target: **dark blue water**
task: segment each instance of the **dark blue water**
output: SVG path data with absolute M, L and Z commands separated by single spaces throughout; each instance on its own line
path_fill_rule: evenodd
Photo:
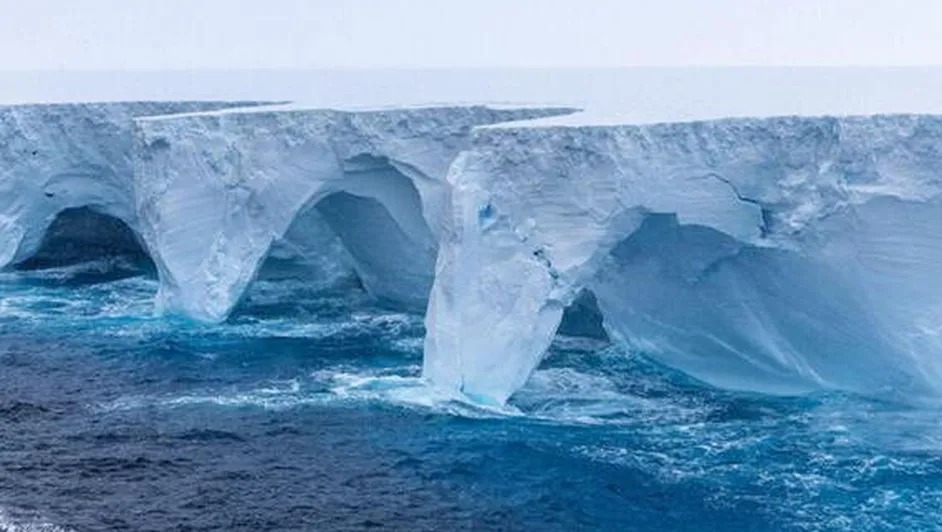
M 501 529 L 506 530 L 907 530 L 942 529 L 942 416 L 936 407 L 884 403 L 843 394 L 784 398 L 719 392 L 654 365 L 642 356 L 587 339 L 559 338 L 543 367 L 506 410 L 485 409 L 448 399 L 420 382 L 422 318 L 376 307 L 354 287 L 316 291 L 294 281 L 260 281 L 229 323 L 209 327 L 152 316 L 151 299 L 157 283 L 131 265 L 111 260 L 72 267 L 0 274 L 0 530 L 309 530 L 377 528 L 415 530 Z

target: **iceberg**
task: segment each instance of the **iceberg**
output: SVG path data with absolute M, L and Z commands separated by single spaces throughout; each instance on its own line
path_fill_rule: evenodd
M 502 403 L 525 382 L 547 352 L 565 310 L 581 291 L 591 291 L 611 339 L 712 385 L 777 394 L 836 388 L 869 393 L 938 393 L 942 379 L 942 203 L 942 116 L 899 116 L 736 119 L 632 126 L 594 126 L 538 123 L 484 128 L 476 131 L 472 147 L 458 157 L 447 175 L 452 188 L 452 216 L 446 220 L 426 321 L 424 374 L 432 381 L 481 401 Z
M 272 250 L 293 249 L 302 256 L 332 250 L 325 269 L 337 270 L 349 263 L 370 295 L 401 306 L 424 309 L 432 282 L 442 222 L 448 210 L 450 190 L 444 179 L 451 162 L 468 144 L 474 126 L 572 113 L 570 108 L 501 108 L 466 106 L 357 111 L 306 109 L 250 109 L 143 118 L 137 121 L 134 174 L 140 233 L 159 271 L 158 309 L 205 321 L 223 321 L 241 298 Z M 339 253 L 335 244 L 338 238 L 344 244 Z
M 252 102 L 130 102 L 126 103 L 102 103 L 0 106 L 0 268 L 27 260 L 37 252 L 48 228 L 59 214 L 69 209 L 90 208 L 96 212 L 118 219 L 130 226 L 136 226 L 132 172 L 132 157 L 134 117 L 147 115 L 190 112 L 252 105 Z
M 0 267 L 48 265 L 56 261 L 42 245 L 51 244 L 53 254 L 66 255 L 66 247 L 81 248 L 92 254 L 109 250 L 145 252 L 155 264 L 160 281 L 156 309 L 205 321 L 221 321 L 229 314 L 268 257 L 301 264 L 310 278 L 322 281 L 353 275 L 378 299 L 416 309 L 424 309 L 433 277 L 440 221 L 450 195 L 443 175 L 458 152 L 467 147 L 471 129 L 476 125 L 573 113 L 572 108 L 458 106 L 344 111 L 238 101 L 230 102 L 153 102 L 0 106 L 0 159 Z
M 821 116 L 717 119 L 644 124 L 595 123 L 568 107 L 458 105 L 377 109 L 329 109 L 235 101 L 21 105 L 0 107 L 0 268 L 50 264 L 68 240 L 89 253 L 139 250 L 153 260 L 159 280 L 155 309 L 213 323 L 226 320 L 268 260 L 299 267 L 318 282 L 355 276 L 370 295 L 386 303 L 425 312 L 424 378 L 434 385 L 484 403 L 503 403 L 529 379 L 558 333 L 602 336 L 717 387 L 788 394 L 829 388 L 867 393 L 939 395 L 942 377 L 942 117 L 926 115 Z

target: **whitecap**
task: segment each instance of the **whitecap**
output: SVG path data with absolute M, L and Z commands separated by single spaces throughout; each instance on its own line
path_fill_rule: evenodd
M 68 532 L 70 529 L 44 521 L 46 520 L 33 517 L 26 518 L 12 515 L 19 512 L 13 512 L 0 508 L 0 532 Z

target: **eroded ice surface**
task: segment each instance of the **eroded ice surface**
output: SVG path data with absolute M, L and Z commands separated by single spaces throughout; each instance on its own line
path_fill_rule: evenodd
M 315 234 L 324 234 L 327 227 L 342 241 L 351 263 L 367 291 L 379 298 L 419 309 L 424 307 L 432 281 L 442 218 L 448 214 L 451 191 L 443 179 L 451 162 L 468 145 L 473 126 L 573 112 L 569 109 L 502 109 L 474 106 L 348 112 L 327 110 L 271 110 L 210 113 L 140 119 L 135 172 L 141 232 L 160 272 L 159 308 L 215 322 L 228 316 L 276 242 L 306 252 L 319 252 L 319 242 L 304 243 Z
M 481 400 L 502 402 L 526 381 L 552 340 L 563 310 L 582 288 L 594 292 L 610 336 L 705 381 L 719 386 L 778 393 L 831 387 L 871 393 L 938 393 L 942 360 L 942 287 L 935 281 L 942 272 L 942 175 L 942 117 L 901 115 L 852 118 L 797 118 L 743 119 L 645 126 L 490 128 L 478 132 L 473 148 L 462 154 L 449 171 L 454 210 L 443 239 L 428 315 L 424 372 L 430 379 Z
M 73 208 L 89 207 L 134 226 L 136 222 L 131 162 L 133 119 L 139 116 L 226 108 L 250 104 L 243 102 L 141 102 L 122 103 L 0 106 L 0 268 L 25 260 L 36 252 L 46 230 L 60 212 Z
M 225 320 L 267 259 L 316 283 L 355 278 L 379 301 L 426 312 L 425 377 L 437 385 L 484 402 L 501 403 L 524 384 L 541 360 L 573 301 L 584 312 L 564 328 L 581 334 L 603 323 L 608 337 L 709 383 L 724 387 L 778 393 L 837 388 L 868 393 L 938 394 L 942 353 L 942 258 L 940 174 L 942 119 L 932 115 L 756 118 L 692 121 L 688 100 L 672 113 L 599 117 L 598 110 L 572 116 L 570 108 L 456 106 L 345 110 L 314 109 L 299 105 L 250 109 L 245 103 L 155 103 L 18 106 L 0 108 L 0 266 L 44 264 L 67 256 L 55 241 L 84 242 L 83 248 L 141 251 L 152 259 L 160 280 L 156 308 L 206 321 Z M 753 108 L 716 105 L 702 112 L 708 116 Z M 851 110 L 879 100 L 873 85 L 866 101 L 847 104 Z M 678 122 L 644 125 L 658 117 L 673 117 Z M 807 114 L 820 107 L 783 106 Z

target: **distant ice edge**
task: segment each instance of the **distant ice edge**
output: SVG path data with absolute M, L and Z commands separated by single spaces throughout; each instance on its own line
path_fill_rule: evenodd
M 566 310 L 579 295 L 594 295 L 608 337 L 716 386 L 772 393 L 792 393 L 818 389 L 937 395 L 942 387 L 942 167 L 942 117 L 919 115 L 737 119 L 635 126 L 585 126 L 518 122 L 573 113 L 574 109 L 455 106 L 359 111 L 260 107 L 251 101 L 0 106 L 0 267 L 22 264 L 36 253 L 47 230 L 62 212 L 87 209 L 124 222 L 152 258 L 160 279 L 156 308 L 206 321 L 224 321 L 269 258 L 303 260 L 318 277 L 354 273 L 375 298 L 426 311 L 424 376 L 434 384 L 485 403 L 503 403 L 524 384 L 543 358 Z

